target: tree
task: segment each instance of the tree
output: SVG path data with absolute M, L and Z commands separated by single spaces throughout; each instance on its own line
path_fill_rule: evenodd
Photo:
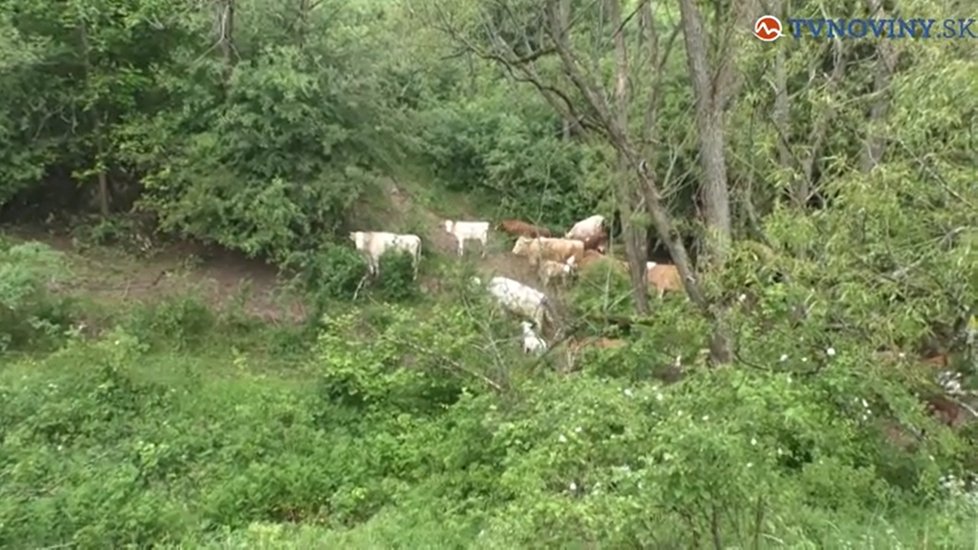
M 464 48 L 503 66 L 514 79 L 532 85 L 563 118 L 577 121 L 593 135 L 614 148 L 619 178 L 613 187 L 621 213 L 635 306 L 639 314 L 648 314 L 644 251 L 640 244 L 642 227 L 640 212 L 647 212 L 659 238 L 666 246 L 683 279 L 687 294 L 705 316 L 717 320 L 718 313 L 701 288 L 688 252 L 666 203 L 650 148 L 656 113 L 662 98 L 653 86 L 649 97 L 630 93 L 631 82 L 641 73 L 662 67 L 665 59 L 648 55 L 660 52 L 659 34 L 652 32 L 655 25 L 650 2 L 640 2 L 625 16 L 619 0 L 610 0 L 599 4 L 591 10 L 577 9 L 567 0 L 549 0 L 540 5 L 512 0 L 493 0 L 468 13 L 437 1 L 429 2 L 423 14 L 425 21 L 435 26 Z M 729 344 L 721 337 L 714 341 L 713 358 L 718 362 L 730 361 Z M 717 206 L 712 219 L 722 227 L 729 227 L 729 206 Z M 613 59 L 614 73 L 609 79 L 601 73 L 600 67 L 610 52 Z M 525 29 L 529 20 L 542 22 L 542 28 L 532 36 L 514 29 Z M 717 201 L 725 197 L 725 185 L 712 194 Z M 507 15 L 501 22 L 492 15 L 500 13 Z M 583 45 L 589 43 L 598 45 L 589 51 Z M 638 58 L 641 62 L 629 63 L 630 56 Z M 715 176 L 721 181 L 724 177 L 721 169 Z

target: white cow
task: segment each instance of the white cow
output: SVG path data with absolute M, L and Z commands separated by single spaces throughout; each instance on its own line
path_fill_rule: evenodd
M 488 290 L 505 309 L 534 321 L 537 327 L 542 330 L 545 322 L 549 316 L 549 304 L 545 294 L 537 290 L 512 279 L 495 275 L 488 284 Z
M 478 221 L 462 221 L 444 220 L 443 223 L 445 231 L 451 234 L 456 238 L 458 245 L 458 255 L 462 256 L 464 252 L 464 242 L 467 240 L 477 240 L 481 242 L 482 246 L 482 257 L 485 257 L 490 222 Z
M 564 238 L 585 241 L 589 239 L 593 239 L 604 234 L 605 217 L 601 215 L 594 215 L 576 223 L 566 235 Z
M 547 343 L 535 333 L 530 322 L 524 320 L 521 324 L 523 333 L 523 343 L 522 348 L 524 353 L 532 353 L 539 356 L 546 352 L 547 348 Z
M 386 232 L 373 232 L 357 231 L 349 234 L 349 238 L 354 242 L 357 250 L 366 253 L 368 260 L 368 266 L 371 274 L 379 274 L 379 259 L 386 251 L 392 249 L 404 251 L 411 254 L 414 271 L 414 278 L 417 279 L 421 250 L 421 240 L 419 236 L 411 234 L 398 234 Z

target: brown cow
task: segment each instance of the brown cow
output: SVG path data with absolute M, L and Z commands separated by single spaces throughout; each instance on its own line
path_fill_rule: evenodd
M 583 269 L 587 266 L 592 264 L 606 257 L 601 253 L 596 250 L 590 249 L 586 249 L 585 251 L 579 267 Z
M 572 340 L 568 343 L 568 347 L 571 352 L 576 355 L 583 351 L 585 348 L 612 349 L 620 348 L 626 345 L 625 341 L 621 339 L 615 339 L 604 337 L 591 337 L 582 339 Z
M 551 233 L 548 229 L 530 224 L 530 223 L 519 220 L 511 219 L 501 221 L 497 224 L 496 229 L 513 236 L 523 236 L 532 238 L 539 237 L 550 237 Z
M 663 296 L 666 291 L 679 291 L 683 290 L 682 279 L 677 267 L 671 264 L 658 264 L 655 262 L 647 262 L 647 278 L 649 283 L 657 289 L 659 299 Z
M 605 253 L 608 241 L 608 237 L 606 233 L 602 233 L 590 236 L 583 241 L 585 250 L 595 250 L 603 254 Z
M 576 366 L 577 358 L 587 349 L 616 349 L 626 346 L 626 341 L 619 339 L 614 339 L 603 337 L 593 337 L 568 341 L 566 346 L 567 364 L 567 369 L 571 369 Z
M 939 368 L 943 369 L 949 367 L 949 359 L 947 355 L 943 353 L 939 353 L 935 355 L 927 358 L 921 359 L 921 362 L 935 368 Z
M 925 399 L 927 411 L 943 423 L 952 428 L 958 427 L 966 420 L 963 409 L 960 405 L 944 396 L 940 395 L 936 395 L 929 398 Z

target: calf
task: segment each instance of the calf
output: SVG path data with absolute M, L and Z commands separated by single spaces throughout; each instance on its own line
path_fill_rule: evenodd
M 551 280 L 558 279 L 563 282 L 567 281 L 572 273 L 575 266 L 575 257 L 571 256 L 565 263 L 556 262 L 551 260 L 542 260 L 538 269 L 538 276 L 545 287 L 550 286 Z
M 482 246 L 482 257 L 485 257 L 488 239 L 489 223 L 480 221 L 476 222 L 445 220 L 443 222 L 445 231 L 451 234 L 456 238 L 458 245 L 458 256 L 464 255 L 464 242 L 467 240 L 477 240 L 481 242 Z
M 584 243 L 578 240 L 550 238 L 538 238 L 532 239 L 525 237 L 519 237 L 516 242 L 512 251 L 515 255 L 528 257 L 531 266 L 537 266 L 542 258 L 564 263 L 571 257 L 575 257 L 575 262 L 580 262 L 584 254 Z
M 542 237 L 551 237 L 551 232 L 546 228 L 533 225 L 529 223 L 519 220 L 510 220 L 504 220 L 497 224 L 496 229 L 513 236 L 522 236 L 531 238 Z
M 421 250 L 421 239 L 417 235 L 409 234 L 398 234 L 386 232 L 373 232 L 357 231 L 349 234 L 349 238 L 353 241 L 357 250 L 366 254 L 368 261 L 368 268 L 370 273 L 375 275 L 379 274 L 379 258 L 388 250 L 400 250 L 409 253 L 412 257 L 414 272 L 414 279 L 417 279 Z
M 532 353 L 539 356 L 546 352 L 547 348 L 546 342 L 535 333 L 530 322 L 524 320 L 521 324 L 523 333 L 523 344 L 522 348 L 524 353 Z
M 535 322 L 538 329 L 543 330 L 545 322 L 550 316 L 550 305 L 545 295 L 541 292 L 512 279 L 495 275 L 488 284 L 488 290 L 498 303 L 511 312 L 525 317 Z
M 681 291 L 683 288 L 682 279 L 675 265 L 667 264 L 658 264 L 655 262 L 647 262 L 647 281 L 656 288 L 660 299 L 666 291 Z

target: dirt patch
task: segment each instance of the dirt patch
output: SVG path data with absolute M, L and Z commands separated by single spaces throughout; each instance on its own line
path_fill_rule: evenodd
M 192 293 L 217 310 L 225 310 L 237 304 L 246 315 L 272 322 L 300 322 L 305 318 L 306 310 L 301 300 L 286 291 L 275 267 L 268 264 L 222 248 L 189 242 L 181 242 L 159 245 L 149 257 L 138 258 L 112 248 L 90 248 L 81 250 L 69 235 L 20 229 L 6 231 L 7 235 L 20 239 L 42 242 L 67 255 L 72 277 L 54 290 L 73 296 L 85 297 L 104 304 L 133 303 L 153 303 L 165 298 Z

